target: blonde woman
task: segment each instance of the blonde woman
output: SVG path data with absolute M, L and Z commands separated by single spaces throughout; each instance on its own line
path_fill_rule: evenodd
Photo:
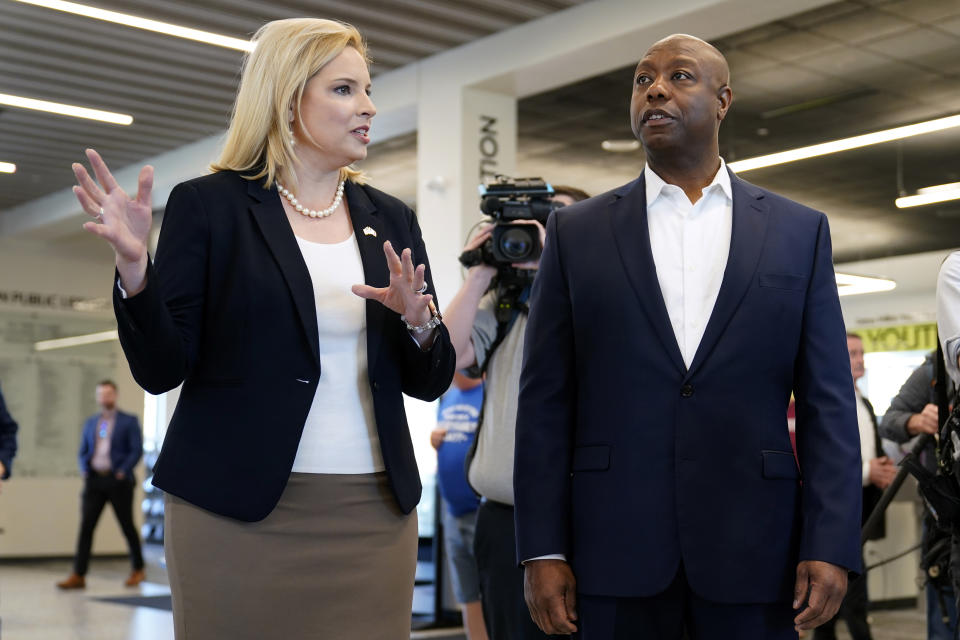
M 366 157 L 374 108 L 364 42 L 353 26 L 321 19 L 291 19 L 268 23 L 255 36 L 257 45 L 246 61 L 224 151 L 210 175 L 180 184 L 170 193 L 154 263 L 147 256 L 152 168 L 142 169 L 135 199 L 124 194 L 97 153 L 87 152 L 99 185 L 77 164 L 75 192 L 87 213 L 97 218 L 84 226 L 115 249 L 117 270 L 114 302 L 121 342 L 136 380 L 151 393 L 184 385 L 156 467 L 153 483 L 167 493 L 165 539 L 177 638 L 259 638 L 408 639 L 418 536 L 414 508 L 421 488 L 400 394 L 431 400 L 445 392 L 454 372 L 455 354 L 433 304 L 429 266 L 416 217 L 402 202 L 366 185 L 349 164 Z

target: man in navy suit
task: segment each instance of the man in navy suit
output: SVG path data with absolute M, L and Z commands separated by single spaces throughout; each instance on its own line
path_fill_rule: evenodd
M 135 586 L 146 579 L 139 535 L 133 521 L 133 500 L 135 484 L 134 468 L 142 455 L 143 445 L 140 424 L 136 417 L 116 409 L 117 390 L 114 381 L 104 380 L 96 385 L 96 400 L 101 411 L 88 418 L 84 424 L 78 456 L 79 467 L 84 477 L 81 511 L 81 522 L 72 574 L 56 585 L 62 589 L 84 588 L 91 551 L 94 530 L 107 501 L 111 504 L 128 545 L 132 564 L 132 572 L 125 582 L 125 586 Z
M 860 449 L 854 396 L 825 215 L 738 179 L 719 157 L 718 130 L 732 102 L 728 67 L 720 51 L 698 38 L 676 34 L 654 44 L 636 68 L 630 113 L 632 126 L 646 153 L 647 165 L 637 181 L 555 212 L 548 221 L 545 247 L 530 303 L 516 432 L 515 487 L 518 558 L 525 566 L 525 594 L 533 619 L 546 633 L 571 633 L 586 640 L 633 638 L 733 640 L 786 639 L 831 619 L 846 591 L 848 571 L 860 571 L 859 529 L 861 506 Z M 798 467 L 791 449 L 786 417 L 791 392 L 795 393 Z

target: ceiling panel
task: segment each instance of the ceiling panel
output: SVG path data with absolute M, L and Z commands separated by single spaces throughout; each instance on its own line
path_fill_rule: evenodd
M 872 0 L 869 4 L 875 6 L 877 10 L 899 16 L 906 20 L 930 24 L 934 24 L 945 18 L 956 16 L 958 11 L 957 0 L 897 0 L 893 1 L 885 0 Z
M 899 32 L 909 27 L 902 18 L 865 7 L 859 7 L 844 15 L 835 17 L 826 22 L 820 21 L 809 27 L 813 32 L 840 41 L 851 44 L 857 44 Z

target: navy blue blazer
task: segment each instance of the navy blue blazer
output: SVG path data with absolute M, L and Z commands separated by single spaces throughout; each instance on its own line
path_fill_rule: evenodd
M 266 191 L 260 181 L 245 179 L 235 172 L 219 172 L 180 184 L 169 194 L 154 265 L 148 266 L 146 289 L 129 299 L 113 295 L 120 340 L 136 381 L 152 394 L 184 385 L 154 470 L 154 485 L 214 513 L 245 521 L 262 520 L 275 507 L 288 480 L 322 368 L 314 294 L 310 276 L 275 187 Z M 455 367 L 455 354 L 444 326 L 430 349 L 423 352 L 411 338 L 397 314 L 376 302 L 367 300 L 367 364 L 382 455 L 394 497 L 404 513 L 412 510 L 420 499 L 421 487 L 401 394 L 430 401 L 448 389 Z M 429 292 L 435 295 L 427 256 L 415 215 L 404 203 L 371 187 L 347 182 L 345 192 L 367 285 L 388 286 L 389 272 L 382 244 L 389 239 L 397 251 L 412 248 L 414 264 L 425 263 Z
M 133 479 L 133 470 L 143 453 L 143 443 L 142 434 L 139 422 L 136 416 L 117 410 L 114 428 L 110 443 L 110 453 L 111 467 L 114 472 L 123 471 L 127 478 Z M 95 414 L 87 419 L 84 423 L 78 455 L 79 468 L 82 473 L 87 474 L 91 471 L 90 464 L 94 451 L 100 414 Z
M 19 427 L 8 411 L 1 391 L 0 391 L 0 462 L 2 462 L 6 470 L 0 479 L 3 480 L 9 478 L 12 472 L 12 462 L 17 450 L 17 443 L 16 434 Z
M 615 190 L 557 211 L 548 221 L 546 245 L 532 293 L 519 400 L 514 481 L 519 560 L 565 552 L 573 567 L 581 593 L 611 596 L 649 596 L 667 589 L 682 562 L 692 590 L 706 599 L 732 603 L 791 601 L 797 561 L 821 559 L 856 571 L 860 565 L 861 465 L 855 400 L 833 267 L 827 218 L 822 214 L 741 180 L 732 174 L 733 214 L 731 247 L 718 298 L 690 368 L 685 367 L 662 297 L 650 246 L 644 177 Z M 786 418 L 791 390 L 795 393 L 799 470 L 792 453 Z

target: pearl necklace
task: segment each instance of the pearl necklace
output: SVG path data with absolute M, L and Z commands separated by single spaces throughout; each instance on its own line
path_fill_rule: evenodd
M 339 206 L 342 200 L 344 191 L 345 180 L 342 180 L 337 187 L 336 193 L 331 205 L 325 209 L 321 210 L 312 210 L 305 207 L 298 201 L 294 194 L 277 181 L 278 192 L 283 196 L 298 213 L 313 218 L 324 218 L 330 216 Z

